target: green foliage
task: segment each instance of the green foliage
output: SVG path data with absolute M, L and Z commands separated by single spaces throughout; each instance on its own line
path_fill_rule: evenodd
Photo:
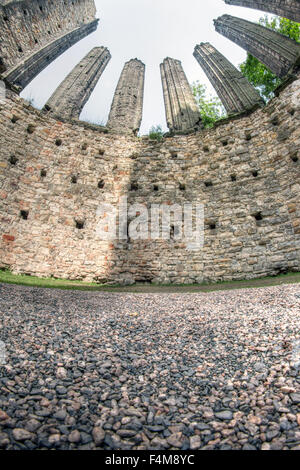
M 206 86 L 202 84 L 198 81 L 197 81 L 192 84 L 192 91 L 198 105 L 204 127 L 208 128 L 213 126 L 215 122 L 225 116 L 225 110 L 219 98 L 207 94 L 207 90 Z
M 152 140 L 161 141 L 163 138 L 164 133 L 161 126 L 159 125 L 157 126 L 152 126 L 149 132 L 149 138 Z
M 281 80 L 256 58 L 249 53 L 245 62 L 240 65 L 240 69 L 249 82 L 253 84 L 258 90 L 263 98 L 267 101 L 271 99 L 274 95 L 274 90 L 281 84 Z M 259 24 L 282 34 L 300 43 L 300 24 L 287 19 L 278 17 L 270 18 L 267 15 L 259 20 Z

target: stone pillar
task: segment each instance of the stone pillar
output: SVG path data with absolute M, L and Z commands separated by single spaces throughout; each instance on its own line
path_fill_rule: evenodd
M 128 62 L 126 62 L 120 77 L 114 96 L 107 124 L 107 127 L 116 131 L 123 133 L 132 133 L 136 135 L 138 133 L 142 119 L 144 87 L 145 66 L 139 59 L 133 59 Z
M 10 69 L 2 74 L 3 79 L 9 83 L 17 87 L 20 91 L 24 88 L 47 66 L 64 52 L 76 43 L 97 29 L 98 20 L 96 20 L 86 25 L 84 25 L 62 36 L 28 57 L 23 61 L 11 69 Z
M 170 58 L 166 58 L 160 66 L 161 75 L 164 98 L 167 123 L 168 127 L 171 132 L 192 130 L 202 128 L 200 113 L 195 99 L 180 61 Z
M 108 49 L 103 47 L 95 47 L 81 60 L 59 86 L 47 102 L 44 108 L 44 110 L 54 114 L 54 115 L 68 119 L 79 119 L 80 114 L 84 106 L 88 100 L 102 74 L 111 58 L 111 55 Z
M 281 78 L 285 77 L 299 59 L 300 55 L 300 45 L 291 39 L 260 25 L 235 17 L 228 15 L 224 15 L 214 21 L 216 31 L 220 33 L 240 46 L 259 60 L 264 64 L 274 73 Z
M 12 68 L 23 62 L 31 55 L 38 52 L 47 45 L 63 35 L 91 22 L 95 20 L 96 10 L 94 0 L 2 0 L 0 2 L 0 58 L 5 66 L 5 70 L 9 72 Z
M 261 105 L 264 103 L 258 92 L 255 89 L 247 80 L 240 71 L 235 68 L 224 56 L 209 43 L 202 43 L 194 48 L 194 56 L 200 64 L 219 96 L 228 114 L 233 114 L 240 113 L 257 105 Z
M 268 12 L 292 20 L 296 22 L 300 22 L 300 4 L 299 0 L 290 0 L 286 1 L 278 0 L 225 0 L 226 4 L 239 6 L 251 8 Z

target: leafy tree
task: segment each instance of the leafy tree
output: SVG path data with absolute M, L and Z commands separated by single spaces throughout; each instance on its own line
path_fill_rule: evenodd
M 152 126 L 149 132 L 149 137 L 152 141 L 153 140 L 161 141 L 163 138 L 164 133 L 161 126 L 159 125 L 157 126 Z
M 192 84 L 192 91 L 198 105 L 204 127 L 208 128 L 213 126 L 216 121 L 220 119 L 226 115 L 225 110 L 219 98 L 207 94 L 207 87 L 198 81 L 197 81 Z
M 271 99 L 274 95 L 274 91 L 278 85 L 279 86 L 282 81 L 263 64 L 259 60 L 248 53 L 246 61 L 240 65 L 240 69 L 249 82 L 253 84 L 258 90 L 263 98 L 267 101 Z M 259 20 L 259 24 L 282 34 L 300 43 L 300 24 L 284 18 L 276 17 L 270 18 L 266 15 Z

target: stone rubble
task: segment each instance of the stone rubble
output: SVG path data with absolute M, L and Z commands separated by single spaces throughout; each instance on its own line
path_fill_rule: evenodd
M 273 287 L 207 293 L 147 294 L 71 291 L 35 288 L 0 284 L 0 339 L 6 344 L 7 362 L 0 369 L 0 447 L 4 449 L 37 449 L 178 450 L 216 449 L 221 450 L 300 450 L 300 373 L 294 361 L 294 350 L 299 341 L 300 321 L 299 285 L 284 285 Z

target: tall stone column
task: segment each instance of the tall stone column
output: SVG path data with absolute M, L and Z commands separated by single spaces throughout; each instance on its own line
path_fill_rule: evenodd
M 258 59 L 280 78 L 286 76 L 291 69 L 300 58 L 300 45 L 291 39 L 260 25 L 235 17 L 228 15 L 224 15 L 214 21 L 216 31 L 236 43 Z
M 240 71 L 235 68 L 224 56 L 209 43 L 202 43 L 194 48 L 194 56 L 200 64 L 219 96 L 228 114 L 236 114 L 252 108 L 258 104 L 263 104 L 263 100 L 255 89 L 247 80 Z
M 139 59 L 133 59 L 126 63 L 121 74 L 114 96 L 107 124 L 107 127 L 121 133 L 132 133 L 137 134 L 141 125 L 143 106 L 144 86 L 145 66 Z
M 9 83 L 17 87 L 20 91 L 24 88 L 47 66 L 64 52 L 76 43 L 97 29 L 98 20 L 95 20 L 90 23 L 77 28 L 70 32 L 61 36 L 60 37 L 38 51 L 32 54 L 17 65 L 2 74 L 3 79 Z
M 299 0 L 289 0 L 285 1 L 279 0 L 225 0 L 226 4 L 239 6 L 251 8 L 268 12 L 292 20 L 296 22 L 300 22 L 300 4 Z
M 160 66 L 161 75 L 164 98 L 167 123 L 168 127 L 171 132 L 182 131 L 186 131 L 202 127 L 200 113 L 195 99 L 180 61 L 170 58 L 166 58 Z
M 7 71 L 25 61 L 27 57 L 35 53 L 61 36 L 95 20 L 96 10 L 94 0 L 0 0 L 0 57 Z
M 108 49 L 103 47 L 95 47 L 81 60 L 59 86 L 47 102 L 44 109 L 52 114 L 68 119 L 78 119 L 83 108 L 89 98 L 108 63 L 111 58 L 111 55 Z

